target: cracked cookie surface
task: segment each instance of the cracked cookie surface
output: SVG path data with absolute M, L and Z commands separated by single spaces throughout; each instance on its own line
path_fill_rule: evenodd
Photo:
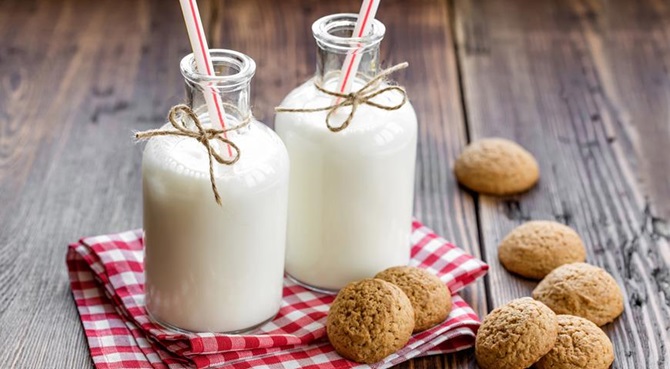
M 485 317 L 476 336 L 475 351 L 477 362 L 482 369 L 523 369 L 528 368 L 551 350 L 556 340 L 558 328 L 557 317 L 550 309 L 543 304 L 527 297 L 514 300 L 493 310 L 490 314 Z
M 619 286 L 611 275 L 602 268 L 584 263 L 573 263 L 558 267 L 546 276 L 538 285 L 532 293 L 533 298 L 544 303 L 556 313 L 579 316 L 589 320 L 600 326 L 610 323 L 623 312 L 624 308 L 623 294 Z
M 558 315 L 558 334 L 555 347 L 534 366 L 538 369 L 608 369 L 614 360 L 613 345 L 608 337 L 599 327 L 589 320 L 579 317 L 568 315 Z
M 447 286 L 436 276 L 424 269 L 410 266 L 398 266 L 389 268 L 377 274 L 375 278 L 381 279 L 391 283 L 402 289 L 409 299 L 413 307 L 415 315 L 415 323 L 414 332 L 419 332 L 430 328 L 444 321 L 448 316 L 452 307 L 451 295 Z
M 414 313 L 409 299 L 399 287 L 380 279 L 365 279 L 360 281 L 350 283 L 339 292 L 331 307 L 327 318 L 326 327 L 329 340 L 339 354 L 346 358 L 357 362 L 370 364 L 378 361 L 402 348 L 410 339 L 414 326 Z
M 515 142 L 500 138 L 486 138 L 471 143 L 463 150 L 456 160 L 454 167 L 454 172 L 459 182 L 466 187 L 477 192 L 493 195 L 509 195 L 524 192 L 530 189 L 539 180 L 539 166 L 533 155 Z
M 507 234 L 500 244 L 498 250 L 498 256 L 501 263 L 507 270 L 525 277 L 533 279 L 541 279 L 557 267 L 565 264 L 586 261 L 586 251 L 582 239 L 572 228 L 557 222 L 540 220 L 527 222 L 517 227 Z

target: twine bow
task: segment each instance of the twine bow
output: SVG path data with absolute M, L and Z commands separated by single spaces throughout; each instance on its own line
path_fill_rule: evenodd
M 359 106 L 364 104 L 381 109 L 390 111 L 400 109 L 407 101 L 407 94 L 404 88 L 397 86 L 388 86 L 380 89 L 376 89 L 379 82 L 391 74 L 397 71 L 408 67 L 409 63 L 403 62 L 387 69 L 383 70 L 375 77 L 365 84 L 362 88 L 357 91 L 345 94 L 325 89 L 319 82 L 315 83 L 315 87 L 321 92 L 334 97 L 338 98 L 336 102 L 329 106 L 314 108 L 293 108 L 275 107 L 276 113 L 285 112 L 311 112 L 328 111 L 326 118 L 326 124 L 329 130 L 333 132 L 338 132 L 343 130 L 349 126 Z M 391 91 L 398 91 L 402 96 L 402 101 L 394 105 L 386 105 L 374 102 L 372 99 L 379 95 L 386 93 Z M 351 106 L 351 110 L 346 119 L 340 126 L 333 126 L 330 121 L 333 114 L 339 109 L 347 106 Z
M 214 175 L 213 164 L 214 159 L 221 164 L 228 165 L 232 165 L 239 160 L 241 152 L 239 147 L 233 142 L 225 136 L 225 133 L 231 131 L 239 129 L 249 124 L 250 116 L 243 120 L 239 125 L 225 129 L 205 128 L 197 116 L 189 106 L 182 104 L 171 107 L 167 118 L 175 130 L 149 130 L 135 133 L 135 138 L 139 140 L 147 140 L 153 137 L 162 136 L 181 136 L 195 139 L 205 147 L 208 153 L 209 165 L 209 172 L 212 189 L 216 201 L 218 205 L 222 205 L 220 196 L 218 192 Z M 234 150 L 235 154 L 232 158 L 228 159 L 219 154 L 211 145 L 211 140 L 217 140 L 228 145 Z M 194 127 L 189 128 L 183 118 L 185 114 L 194 122 Z

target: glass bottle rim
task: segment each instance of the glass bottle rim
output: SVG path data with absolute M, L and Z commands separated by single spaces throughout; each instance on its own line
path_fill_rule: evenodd
M 200 73 L 197 69 L 194 54 L 191 53 L 183 57 L 180 63 L 181 72 L 184 78 L 190 82 L 196 84 L 210 84 L 216 86 L 217 89 L 234 90 L 249 83 L 251 78 L 255 75 L 256 63 L 251 57 L 238 51 L 226 49 L 209 49 L 210 59 L 216 68 L 217 65 L 224 64 L 236 71 L 232 74 L 211 76 L 206 74 Z
M 385 34 L 385 27 L 383 23 L 376 19 L 372 21 L 369 32 L 365 35 L 361 37 L 346 37 L 333 34 L 336 30 L 349 29 L 353 30 L 358 19 L 358 14 L 352 13 L 339 13 L 325 16 L 320 18 L 313 23 L 312 28 L 313 35 L 319 45 L 327 46 L 329 49 L 333 49 L 337 51 L 347 52 L 362 47 L 364 49 L 375 46 L 380 43 Z

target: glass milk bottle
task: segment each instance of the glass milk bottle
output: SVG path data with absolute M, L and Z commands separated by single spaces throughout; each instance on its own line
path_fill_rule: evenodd
M 249 123 L 243 128 L 226 133 L 227 138 L 239 148 L 239 161 L 229 166 L 214 161 L 213 175 L 221 197 L 221 205 L 216 204 L 210 179 L 208 150 L 196 138 L 169 135 L 150 138 L 144 151 L 142 165 L 145 244 L 146 307 L 152 318 L 165 326 L 187 331 L 204 332 L 237 332 L 249 330 L 273 318 L 279 310 L 283 286 L 289 165 L 286 149 L 277 134 L 250 116 L 250 83 L 255 71 L 255 63 L 249 56 L 230 50 L 210 50 L 217 77 L 211 77 L 197 73 L 193 53 L 183 58 L 180 66 L 187 86 L 187 102 L 205 128 L 218 128 L 218 119 L 215 126 L 211 125 L 202 91 L 214 88 L 221 93 L 226 113 L 225 120 L 227 128 Z M 231 155 L 224 143 L 210 139 L 211 146 L 224 157 Z M 192 130 L 197 130 L 192 119 L 183 114 L 180 118 Z M 168 122 L 162 129 L 176 131 Z
M 292 279 L 315 290 L 334 292 L 349 282 L 372 276 L 388 267 L 407 264 L 409 260 L 417 136 L 417 119 L 412 105 L 408 101 L 397 110 L 385 110 L 365 104 L 358 106 L 349 125 L 336 133 L 326 126 L 327 112 L 278 112 L 275 121 L 275 129 L 286 145 L 291 162 L 286 268 L 287 273 Z M 356 91 L 380 72 L 379 46 L 385 31 L 384 24 L 375 20 L 368 35 L 361 38 L 350 38 L 357 19 L 357 14 L 336 14 L 321 18 L 314 23 L 312 29 L 318 47 L 316 76 L 286 95 L 279 108 L 306 109 L 333 105 L 334 98 L 316 89 L 315 82 L 330 92 L 335 90 L 346 55 L 360 46 L 361 63 L 351 91 Z M 373 101 L 388 106 L 396 105 L 403 97 L 398 91 L 388 91 L 374 97 Z M 339 108 L 332 116 L 330 124 L 337 127 L 344 121 L 351 108 Z

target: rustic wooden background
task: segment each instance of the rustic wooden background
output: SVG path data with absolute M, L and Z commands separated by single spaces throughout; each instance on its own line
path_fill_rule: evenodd
M 378 16 L 388 26 L 382 54 L 386 64 L 408 60 L 412 67 L 396 77 L 408 89 L 420 121 L 416 203 L 416 216 L 449 239 L 490 263 L 490 276 L 464 291 L 464 296 L 481 314 L 513 298 L 528 295 L 535 284 L 508 274 L 496 260 L 497 243 L 510 229 L 528 219 L 555 219 L 574 227 L 588 243 L 588 260 L 610 271 L 624 289 L 627 300 L 623 317 L 604 328 L 616 346 L 615 368 L 670 368 L 670 283 L 670 4 L 661 0 L 384 0 Z M 177 2 L 154 0 L 0 0 L 0 345 L 0 368 L 81 368 L 91 366 L 85 338 L 70 294 L 64 260 L 67 243 L 84 236 L 136 228 L 141 225 L 140 163 L 142 146 L 133 143 L 130 131 L 159 127 L 169 107 L 184 98 L 178 63 L 189 47 Z M 271 126 L 273 108 L 287 92 L 313 74 L 315 53 L 309 25 L 327 13 L 357 11 L 359 0 L 336 1 L 302 0 L 202 0 L 201 9 L 212 46 L 241 50 L 256 59 L 259 69 L 253 84 L 255 115 Z M 502 136 L 515 140 L 537 155 L 543 172 L 540 185 L 525 196 L 501 199 L 475 195 L 458 188 L 450 169 L 456 156 L 469 141 L 489 136 Z M 476 368 L 471 349 L 462 353 L 416 360 L 401 367 Z

